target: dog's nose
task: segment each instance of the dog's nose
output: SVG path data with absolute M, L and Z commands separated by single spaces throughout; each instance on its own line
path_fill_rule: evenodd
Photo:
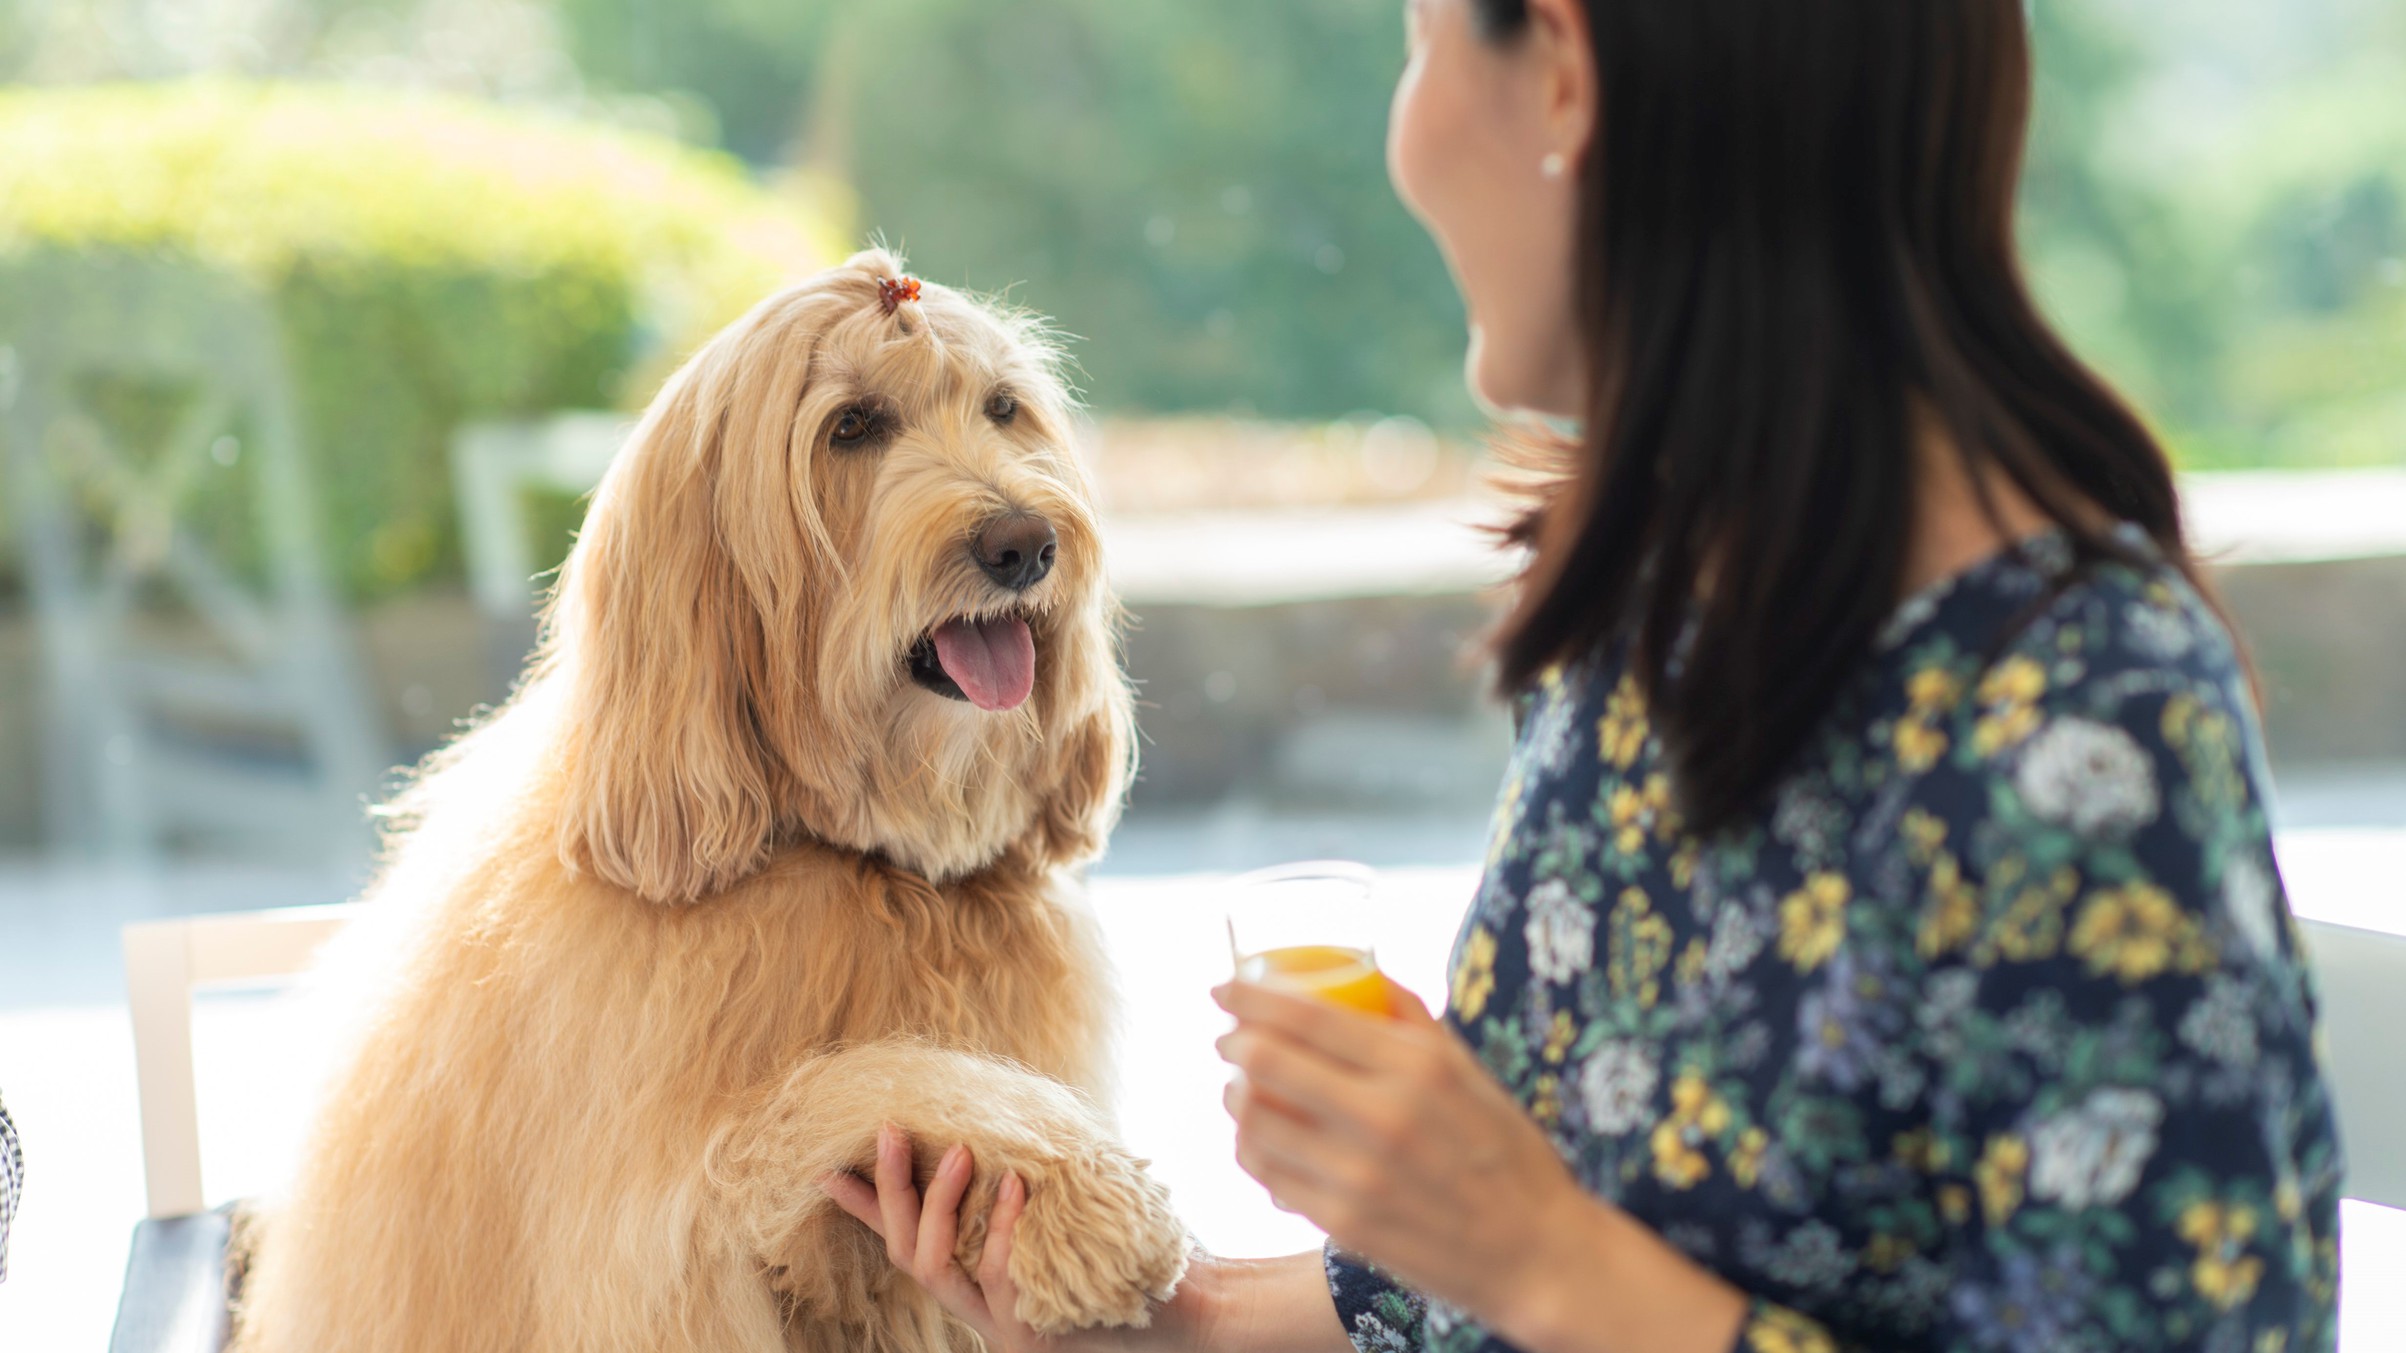
M 1014 591 L 1025 591 L 1044 579 L 1053 568 L 1058 548 L 1056 532 L 1045 518 L 1027 512 L 1014 512 L 989 522 L 972 541 L 971 552 L 982 570 L 995 582 Z

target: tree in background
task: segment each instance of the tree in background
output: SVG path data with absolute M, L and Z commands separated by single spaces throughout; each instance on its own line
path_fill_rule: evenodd
M 1461 314 L 1438 257 L 1387 189 L 1381 152 L 1386 95 L 1403 54 L 1399 0 L 275 0 L 205 7 L 143 0 L 0 0 L 0 74 L 51 81 L 211 70 L 436 85 L 648 127 L 732 150 L 769 177 L 803 166 L 840 175 L 858 191 L 858 221 L 907 249 L 932 277 L 1013 293 L 1086 340 L 1076 346 L 1097 405 L 1111 411 L 1224 411 L 1312 420 L 1377 408 L 1464 430 L 1478 422 L 1459 382 Z M 2033 0 L 2040 93 L 2023 226 L 2036 287 L 2078 348 L 2130 391 L 2192 466 L 2396 462 L 2406 458 L 2406 31 L 2406 0 Z

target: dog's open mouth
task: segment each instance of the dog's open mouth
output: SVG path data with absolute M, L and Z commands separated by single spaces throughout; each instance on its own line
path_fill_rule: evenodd
M 1035 651 L 1032 631 L 1026 619 L 1014 614 L 979 619 L 960 616 L 924 634 L 908 655 L 911 678 L 925 689 L 953 699 L 966 701 L 985 711 L 1006 711 L 1025 703 L 1032 690 L 1035 673 Z

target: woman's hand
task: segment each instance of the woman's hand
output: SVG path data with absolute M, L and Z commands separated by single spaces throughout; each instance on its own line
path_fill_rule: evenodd
M 821 1184 L 841 1208 L 884 1238 L 890 1260 L 979 1335 L 989 1353 L 1101 1353 L 1105 1350 L 1173 1350 L 1185 1347 L 1202 1290 L 1192 1274 L 1147 1330 L 1086 1330 L 1048 1338 L 1017 1318 L 1018 1292 L 1008 1272 L 1015 1230 L 1026 1204 L 1025 1183 L 1016 1175 L 1007 1175 L 998 1188 L 976 1274 L 969 1273 L 954 1257 L 963 1204 L 975 1165 L 966 1145 L 955 1145 L 941 1158 L 923 1201 L 914 1182 L 912 1146 L 902 1131 L 888 1124 L 879 1134 L 874 1186 L 847 1172 L 827 1176 Z
M 1259 984 L 1237 982 L 1215 989 L 1215 998 L 1239 1023 L 1218 1045 L 1238 1071 L 1224 1098 L 1237 1127 L 1237 1160 L 1282 1206 L 1315 1222 L 1343 1248 L 1373 1261 L 1413 1286 L 1472 1312 L 1511 1341 L 1542 1351 L 1594 1348 L 1726 1348 L 1744 1312 L 1738 1293 L 1581 1188 L 1542 1131 L 1455 1035 L 1407 992 L 1394 988 L 1395 1018 L 1383 1020 Z
M 890 1260 L 979 1335 L 990 1353 L 1028 1353 L 1065 1348 L 1065 1341 L 1048 1340 L 1017 1319 L 1018 1294 L 1008 1269 L 1014 1229 L 1025 1206 L 1025 1183 L 1016 1175 L 1007 1175 L 999 1186 L 977 1274 L 968 1273 L 954 1257 L 961 1205 L 973 1176 L 974 1162 L 966 1145 L 954 1145 L 940 1161 L 922 1202 L 913 1178 L 913 1158 L 909 1140 L 890 1124 L 879 1132 L 874 1187 L 848 1172 L 830 1175 L 822 1182 L 828 1194 L 843 1209 L 884 1238 Z

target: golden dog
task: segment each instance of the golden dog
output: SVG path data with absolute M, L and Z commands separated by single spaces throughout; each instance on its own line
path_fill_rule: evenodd
M 1087 480 L 1067 446 L 1069 399 L 1035 322 L 905 278 L 894 258 L 874 250 L 769 299 L 715 339 L 668 382 L 601 484 L 547 614 L 545 641 L 513 701 L 437 758 L 398 803 L 394 850 L 333 970 L 369 1015 L 331 1085 L 290 1197 L 252 1226 L 236 1344 L 244 1353 L 543 1353 L 555 1350 L 947 1350 L 975 1345 L 820 1188 L 827 1171 L 868 1168 L 881 1122 L 910 1131 L 924 1178 L 949 1143 L 967 1141 L 977 1164 L 959 1256 L 974 1268 L 999 1178 L 1017 1171 L 1030 1189 L 1011 1264 L 1024 1318 L 1041 1329 L 1142 1322 L 1182 1275 L 1188 1244 L 1163 1191 L 1115 1141 L 1102 1109 L 1111 1005 L 1105 964 L 1070 870 L 1099 851 L 1131 768 L 1131 716 Z

